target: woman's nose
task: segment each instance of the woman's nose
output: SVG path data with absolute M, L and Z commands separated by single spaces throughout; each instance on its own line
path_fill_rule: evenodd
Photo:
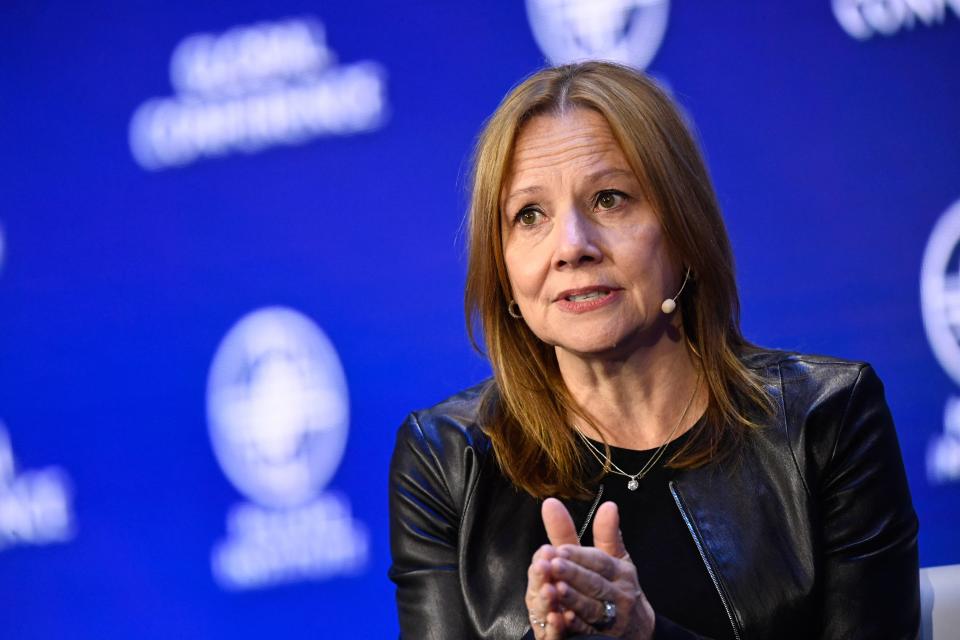
M 578 266 L 586 263 L 597 262 L 602 258 L 597 241 L 598 230 L 594 221 L 574 207 L 560 217 L 559 223 L 556 227 L 557 231 L 556 257 L 555 262 L 556 267 Z

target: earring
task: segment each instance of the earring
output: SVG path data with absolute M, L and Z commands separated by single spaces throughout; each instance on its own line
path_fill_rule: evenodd
M 508 314 L 512 317 L 516 319 L 522 319 L 523 316 L 520 312 L 519 305 L 512 298 L 508 304 Z

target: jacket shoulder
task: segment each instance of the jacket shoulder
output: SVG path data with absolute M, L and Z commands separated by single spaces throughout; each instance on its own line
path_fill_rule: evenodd
M 895 429 L 885 398 L 883 385 L 872 366 L 865 362 L 827 356 L 778 351 L 758 351 L 744 359 L 748 367 L 757 371 L 763 380 L 776 406 L 776 414 L 768 425 L 775 428 L 763 430 L 768 441 L 784 438 L 809 491 L 815 489 L 819 477 L 834 463 L 847 442 L 879 439 L 896 443 Z
M 799 412 L 805 415 L 820 413 L 822 409 L 839 424 L 855 389 L 883 399 L 883 386 L 869 363 L 828 356 L 769 350 L 758 350 L 745 356 L 743 360 L 747 367 L 755 371 L 764 382 L 772 398 L 786 414 L 787 422 L 796 424 Z
M 870 366 L 866 362 L 851 360 L 830 356 L 766 349 L 751 349 L 742 356 L 742 360 L 748 368 L 767 374 L 781 375 L 786 379 L 811 379 L 810 383 L 815 383 L 816 379 L 843 378 L 853 383 L 864 368 Z
M 778 351 L 765 351 L 753 355 L 749 366 L 758 372 L 785 414 L 787 423 L 796 426 L 806 423 L 806 427 L 812 427 L 810 418 L 819 418 L 813 421 L 821 432 L 826 431 L 834 435 L 844 422 L 855 394 L 884 402 L 883 386 L 871 365 L 865 362 L 827 356 Z
M 466 446 L 484 449 L 489 446 L 489 440 L 482 430 L 480 414 L 485 400 L 494 384 L 491 378 L 461 391 L 430 407 L 412 412 L 401 427 L 401 433 L 406 426 L 414 429 L 416 437 L 422 438 L 434 448 L 440 451 L 452 445 L 459 447 Z
M 456 394 L 429 408 L 411 412 L 399 427 L 391 465 L 391 473 L 394 479 L 413 478 L 426 482 L 446 494 L 455 505 L 463 506 L 469 486 L 474 483 L 490 452 L 490 442 L 480 425 L 480 416 L 485 398 L 493 386 L 492 380 L 487 380 Z

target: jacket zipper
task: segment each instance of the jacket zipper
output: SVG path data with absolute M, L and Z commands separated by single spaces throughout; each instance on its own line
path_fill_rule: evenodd
M 583 524 L 577 535 L 578 542 L 580 542 L 588 527 L 597 508 L 604 491 L 604 485 L 601 484 L 598 492 Z
M 692 521 L 684 508 L 683 502 L 673 481 L 669 481 L 669 489 L 684 522 L 693 539 L 698 551 L 717 592 L 732 628 L 736 640 L 740 640 L 740 635 L 730 606 L 721 588 L 715 571 L 710 563 L 705 551 L 703 544 L 693 526 Z

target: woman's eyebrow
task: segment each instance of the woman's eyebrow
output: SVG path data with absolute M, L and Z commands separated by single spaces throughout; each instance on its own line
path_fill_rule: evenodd
M 614 177 L 618 177 L 622 176 L 634 179 L 635 177 L 632 171 L 618 168 L 604 168 L 587 175 L 587 182 L 598 182 L 604 179 Z
M 613 177 L 626 177 L 632 180 L 636 178 L 632 171 L 614 167 L 609 168 L 603 168 L 591 173 L 586 176 L 586 182 L 591 183 L 595 183 Z M 538 185 L 532 185 L 511 191 L 502 201 L 502 208 L 505 208 L 514 199 L 520 196 L 529 195 L 534 195 L 543 191 L 542 187 Z
M 520 188 L 513 191 L 503 199 L 503 204 L 504 206 L 517 197 L 523 195 L 530 195 L 542 192 L 542 187 L 533 184 L 532 186 Z

